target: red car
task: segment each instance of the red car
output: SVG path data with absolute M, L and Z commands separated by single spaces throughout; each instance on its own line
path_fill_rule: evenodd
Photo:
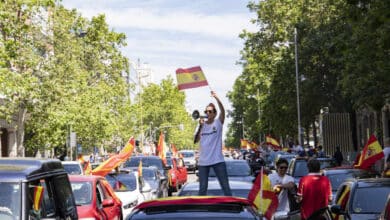
M 77 207 L 77 211 L 79 219 L 89 218 L 93 219 L 116 220 L 121 220 L 123 217 L 121 208 L 122 204 L 118 197 L 115 194 L 112 188 L 105 178 L 100 176 L 95 176 L 91 175 L 87 176 L 75 175 L 69 175 L 69 178 Z
M 168 172 L 169 182 L 169 188 L 168 195 L 171 196 L 173 192 L 177 192 L 187 181 L 187 169 L 185 166 L 184 161 L 182 158 L 178 158 L 168 157 L 170 158 L 166 158 L 167 164 L 167 165 L 171 167 Z

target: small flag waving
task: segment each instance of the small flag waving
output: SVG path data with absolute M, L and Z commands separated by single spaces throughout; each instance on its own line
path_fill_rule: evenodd
M 269 220 L 271 219 L 276 210 L 278 206 L 278 199 L 275 193 L 276 192 L 273 192 L 271 187 L 271 183 L 268 176 L 264 174 L 263 173 L 263 169 L 257 176 L 255 181 L 248 195 L 248 200 L 252 202 L 257 208 L 259 212 L 260 212 Z
M 202 70 L 200 66 L 195 66 L 197 67 L 186 68 L 188 69 L 182 69 L 180 68 L 176 70 L 176 76 L 178 85 L 178 89 L 181 90 L 205 86 L 209 85 Z
M 280 150 L 281 148 L 281 147 L 278 141 L 270 136 L 268 134 L 266 137 L 266 143 L 272 146 L 274 150 Z
M 373 165 L 376 161 L 381 159 L 384 155 L 382 148 L 380 144 L 376 138 L 375 135 L 371 135 L 361 154 L 360 155 L 359 161 L 357 165 L 355 165 L 356 168 L 365 169 L 369 169 L 371 165 Z
M 158 145 L 157 144 L 158 155 L 162 160 L 165 165 L 166 163 L 166 154 L 168 150 L 167 144 L 165 142 L 165 136 L 162 131 L 160 134 Z

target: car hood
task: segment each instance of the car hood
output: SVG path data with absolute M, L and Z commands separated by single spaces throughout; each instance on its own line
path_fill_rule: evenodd
M 123 206 L 133 202 L 137 200 L 138 200 L 139 193 L 138 193 L 135 191 L 129 191 L 125 192 L 115 192 L 115 193 L 122 202 L 122 204 Z

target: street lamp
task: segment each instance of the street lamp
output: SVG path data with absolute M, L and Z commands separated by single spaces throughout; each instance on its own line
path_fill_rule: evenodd
M 294 28 L 294 33 L 295 51 L 295 61 L 296 79 L 296 86 L 297 104 L 297 108 L 298 126 L 298 137 L 299 145 L 303 146 L 302 145 L 302 137 L 301 124 L 300 107 L 299 88 L 299 79 L 298 64 L 298 60 L 297 41 L 297 30 L 298 29 Z

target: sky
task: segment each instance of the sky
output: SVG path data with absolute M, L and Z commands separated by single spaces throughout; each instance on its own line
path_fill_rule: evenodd
M 232 89 L 235 79 L 242 73 L 242 66 L 236 63 L 240 60 L 240 52 L 243 48 L 244 42 L 238 35 L 245 29 L 249 31 L 256 31 L 256 26 L 249 21 L 256 16 L 247 8 L 248 0 L 81 0 L 63 0 L 62 4 L 69 9 L 75 8 L 85 17 L 90 18 L 99 14 L 105 14 L 107 23 L 116 32 L 125 33 L 127 38 L 127 46 L 122 49 L 123 54 L 135 63 L 139 59 L 141 63 L 147 63 L 152 71 L 154 83 L 158 84 L 169 75 L 176 81 L 175 71 L 179 68 L 187 68 L 195 66 L 201 66 L 210 87 L 205 87 L 183 90 L 186 96 L 186 107 L 191 112 L 196 109 L 203 111 L 209 102 L 217 103 L 210 95 L 210 89 L 214 90 L 220 98 L 226 110 L 231 110 L 231 104 L 226 96 Z M 226 132 L 226 126 L 230 120 L 226 119 L 224 132 Z

